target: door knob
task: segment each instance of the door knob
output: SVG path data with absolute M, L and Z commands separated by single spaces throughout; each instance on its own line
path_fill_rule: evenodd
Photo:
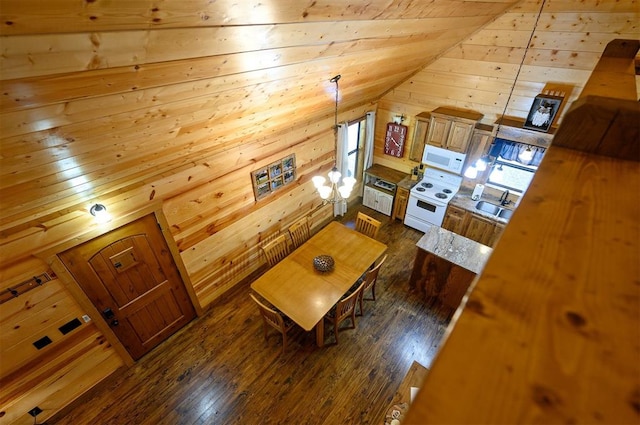
M 115 319 L 111 321 L 111 326 L 114 327 L 118 326 L 119 325 L 119 321 L 116 319 Z
M 107 308 L 102 312 L 106 320 L 112 319 L 115 315 L 111 308 Z

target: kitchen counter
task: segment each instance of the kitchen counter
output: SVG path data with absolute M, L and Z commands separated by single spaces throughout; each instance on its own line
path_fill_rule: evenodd
M 483 201 L 498 205 L 500 205 L 500 201 L 498 197 L 492 196 L 484 193 L 478 201 L 471 199 L 472 190 L 464 187 L 461 187 L 457 194 L 451 199 L 450 204 L 464 209 L 486 218 L 496 221 L 496 222 L 506 224 L 509 220 L 497 216 L 477 209 L 475 207 L 478 202 Z M 501 206 L 501 208 L 512 210 L 515 210 L 514 204 L 512 203 L 507 206 Z
M 434 226 L 429 229 L 417 243 L 417 247 L 427 252 L 437 255 L 437 256 L 478 275 L 483 269 L 493 250 L 491 248 L 440 227 Z
M 470 285 L 478 274 L 482 271 L 493 250 L 489 247 L 437 226 L 432 226 L 416 244 L 418 248 L 409 285 L 411 291 L 419 290 L 426 299 L 438 298 L 441 303 L 455 309 L 459 306 Z
M 411 190 L 419 181 L 420 180 L 411 180 L 411 176 L 410 175 L 406 175 L 402 180 L 397 183 L 398 188 L 402 188 L 407 190 Z

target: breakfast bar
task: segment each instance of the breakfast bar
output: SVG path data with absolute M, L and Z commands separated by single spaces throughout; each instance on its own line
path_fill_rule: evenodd
M 420 291 L 426 299 L 438 298 L 440 302 L 453 308 L 457 308 L 474 278 L 481 273 L 493 250 L 489 247 L 437 226 L 431 226 L 416 244 L 418 248 L 410 281 L 410 289 Z

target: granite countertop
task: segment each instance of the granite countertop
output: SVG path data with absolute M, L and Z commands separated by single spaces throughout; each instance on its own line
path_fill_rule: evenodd
M 437 226 L 432 226 L 422 237 L 416 244 L 418 248 L 435 255 L 474 273 L 478 274 L 483 270 L 485 265 L 493 250 L 489 247 Z
M 419 182 L 419 180 L 411 180 L 410 175 L 407 175 L 407 176 L 397 183 L 398 187 L 405 188 L 403 189 L 409 190 L 413 188 L 413 186 Z
M 464 209 L 478 215 L 504 224 L 508 223 L 508 219 L 501 218 L 475 208 L 476 204 L 480 201 L 484 201 L 498 205 L 500 204 L 499 198 L 484 193 L 479 200 L 472 200 L 471 197 L 473 190 L 463 187 L 462 187 L 455 196 L 451 199 L 450 204 Z M 507 206 L 500 206 L 503 208 L 511 210 L 515 210 L 513 202 Z

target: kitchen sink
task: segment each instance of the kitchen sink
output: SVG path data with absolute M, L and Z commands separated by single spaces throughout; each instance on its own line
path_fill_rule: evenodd
M 501 208 L 500 206 L 485 201 L 481 201 L 477 203 L 475 208 L 478 210 L 488 213 L 492 215 L 496 215 L 500 212 Z
M 512 210 L 506 209 L 498 205 L 489 202 L 483 201 L 479 201 L 475 207 L 476 209 L 497 217 L 509 220 L 508 219 L 512 216 L 513 212 Z
M 509 220 L 513 213 L 513 210 L 505 209 L 501 209 L 499 213 L 498 212 L 498 217 L 503 218 Z

